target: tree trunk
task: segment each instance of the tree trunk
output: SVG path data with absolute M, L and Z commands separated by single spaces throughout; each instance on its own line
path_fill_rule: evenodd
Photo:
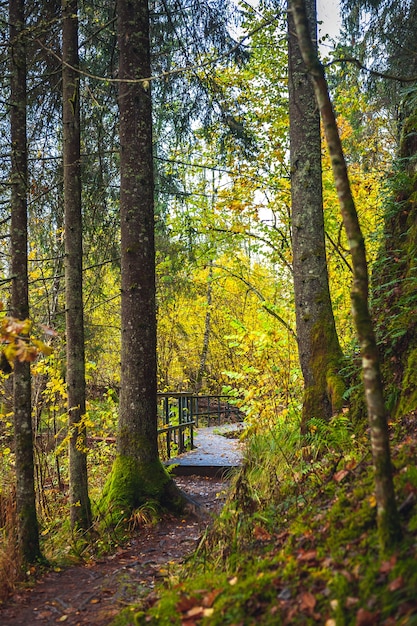
M 10 117 L 12 152 L 11 185 L 11 264 L 12 278 L 11 313 L 13 317 L 23 320 L 29 317 L 28 287 L 27 226 L 27 191 L 26 86 L 26 49 L 24 32 L 25 24 L 25 9 L 24 0 L 9 0 L 10 45 L 11 98 Z M 35 496 L 32 419 L 31 412 L 31 375 L 29 362 L 21 362 L 16 358 L 14 363 L 13 386 L 13 400 L 16 466 L 16 503 L 18 522 L 18 538 L 20 554 L 24 562 L 32 563 L 41 558 Z
M 66 378 L 68 401 L 69 455 L 69 491 L 71 527 L 86 529 L 91 526 L 91 510 L 88 492 L 85 415 L 86 406 L 85 397 L 85 370 L 82 261 L 83 256 L 82 239 L 81 187 L 80 164 L 80 128 L 78 56 L 78 0 L 62 0 L 62 54 L 63 58 L 62 77 L 63 99 L 63 159 L 64 181 L 65 261 L 66 335 L 67 369 Z
M 121 322 L 122 330 L 120 408 L 117 438 L 117 456 L 110 476 L 104 490 L 103 501 L 108 509 L 115 506 L 116 512 L 127 512 L 151 499 L 176 507 L 180 504 L 179 493 L 159 459 L 157 437 L 157 392 L 154 209 L 151 91 L 150 81 L 133 82 L 139 79 L 147 79 L 150 75 L 149 13 L 147 0 L 118 0 L 119 77 L 121 81 L 119 91 L 120 133 L 120 174 L 121 266 L 122 282 L 121 305 Z
M 291 0 L 290 5 L 293 15 L 302 56 L 312 78 L 316 97 L 323 123 L 344 225 L 349 243 L 354 275 L 351 291 L 352 311 L 361 349 L 362 367 L 375 473 L 375 487 L 378 515 L 378 528 L 381 548 L 383 552 L 390 549 L 394 543 L 401 538 L 401 529 L 396 506 L 392 475 L 387 415 L 383 395 L 379 358 L 372 322 L 368 305 L 368 273 L 364 240 L 361 231 L 351 190 L 342 146 L 323 68 L 312 44 L 303 0 Z
M 313 87 L 308 77 L 298 44 L 291 11 L 288 15 L 288 54 L 291 184 L 293 270 L 299 359 L 304 381 L 304 393 L 302 417 L 302 431 L 308 430 L 308 421 L 313 418 L 328 419 L 342 408 L 344 384 L 338 372 L 342 355 L 336 331 L 329 289 L 325 245 L 322 186 L 320 116 L 315 101 Z M 315 46 L 317 45 L 316 22 L 316 0 L 308 0 L 307 7 L 310 30 Z
M 395 172 L 390 181 L 390 188 L 392 196 L 387 198 L 383 242 L 373 269 L 373 308 L 377 323 L 377 334 L 380 338 L 384 353 L 383 371 L 394 417 L 401 417 L 417 409 L 417 381 L 415 376 L 417 361 L 417 320 L 413 312 L 417 305 L 417 296 L 415 285 L 417 262 L 415 251 L 417 242 L 417 207 L 415 201 L 417 190 L 417 179 L 415 175 L 417 158 L 417 110 L 404 121 Z

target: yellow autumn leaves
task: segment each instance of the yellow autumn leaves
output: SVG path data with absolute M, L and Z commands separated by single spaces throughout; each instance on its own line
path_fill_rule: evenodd
M 32 321 L 28 319 L 22 320 L 9 316 L 5 315 L 0 319 L 0 339 L 2 347 L 2 353 L 10 364 L 16 360 L 20 362 L 33 362 L 40 354 L 49 355 L 53 352 L 52 347 L 31 334 L 33 326 Z M 55 336 L 56 332 L 49 328 L 42 326 L 41 328 L 46 335 Z M 3 311 L 3 304 L 0 302 L 0 311 Z

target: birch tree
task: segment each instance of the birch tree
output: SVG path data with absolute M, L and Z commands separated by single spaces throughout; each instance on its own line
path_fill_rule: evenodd
M 313 82 L 315 94 L 320 112 L 330 156 L 342 217 L 348 240 L 352 260 L 353 276 L 351 291 L 352 312 L 360 345 L 362 360 L 362 368 L 374 466 L 375 488 L 379 537 L 382 551 L 388 551 L 402 536 L 396 505 L 392 474 L 387 413 L 384 401 L 378 350 L 368 303 L 368 272 L 364 239 L 361 230 L 351 189 L 342 146 L 323 68 L 311 40 L 304 0 L 291 0 L 290 4 L 302 56 Z

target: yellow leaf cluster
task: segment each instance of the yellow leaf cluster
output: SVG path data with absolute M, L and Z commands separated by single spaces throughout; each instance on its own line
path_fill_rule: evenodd
M 30 335 L 32 328 L 32 321 L 29 319 L 22 320 L 9 316 L 4 316 L 0 322 L 0 341 L 3 346 L 3 353 L 7 360 L 12 363 L 16 360 L 20 362 L 31 362 L 35 361 L 39 354 L 50 355 L 53 351 L 51 347 L 42 341 Z M 4 309 L 2 303 L 0 303 L 0 310 Z

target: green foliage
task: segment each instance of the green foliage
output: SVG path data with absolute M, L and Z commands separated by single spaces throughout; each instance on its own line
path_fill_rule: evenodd
M 333 623 L 347 626 L 359 623 L 365 616 L 376 623 L 410 624 L 417 614 L 414 594 L 417 577 L 415 535 L 416 523 L 415 500 L 408 498 L 412 506 L 403 521 L 407 531 L 405 541 L 396 553 L 384 559 L 379 557 L 375 498 L 373 492 L 373 470 L 366 441 L 351 439 L 351 430 L 346 419 L 341 417 L 335 427 L 338 432 L 334 436 L 327 424 L 312 422 L 311 427 L 324 453 L 318 463 L 309 463 L 304 460 L 300 441 L 296 442 L 296 428 L 282 425 L 275 437 L 268 433 L 262 441 L 261 434 L 249 439 L 244 469 L 234 479 L 227 503 L 212 529 L 204 535 L 196 552 L 189 562 L 167 576 L 164 585 L 157 590 L 159 601 L 148 604 L 146 600 L 122 613 L 113 624 L 180 624 L 192 617 L 200 624 L 298 624 Z M 399 498 L 417 493 L 417 474 L 412 462 L 415 439 L 406 431 L 394 448 Z

